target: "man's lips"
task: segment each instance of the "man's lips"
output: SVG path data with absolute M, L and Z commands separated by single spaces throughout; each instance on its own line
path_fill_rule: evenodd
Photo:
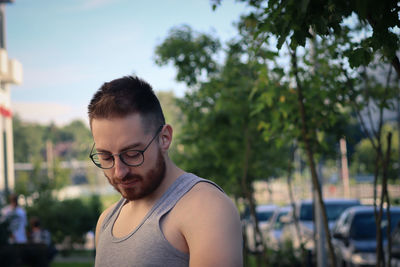
M 135 184 L 139 182 L 139 179 L 130 179 L 128 180 L 119 182 L 118 185 L 123 188 L 130 188 Z

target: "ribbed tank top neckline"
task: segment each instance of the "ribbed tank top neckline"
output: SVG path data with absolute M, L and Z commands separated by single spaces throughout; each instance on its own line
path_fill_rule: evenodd
M 121 242 L 129 238 L 138 231 L 149 218 L 154 215 L 158 219 L 173 207 L 181 197 L 183 195 L 191 189 L 198 182 L 191 182 L 199 178 L 191 173 L 184 173 L 176 179 L 156 202 L 153 206 L 138 225 L 128 234 L 122 237 L 115 237 L 112 232 L 113 232 L 113 228 L 123 206 L 127 203 L 127 199 L 121 198 L 118 204 L 119 206 L 116 212 L 109 217 L 110 222 L 105 222 L 106 224 L 113 223 L 109 229 L 111 233 L 112 242 Z M 169 198 L 176 198 L 171 201 L 165 201 Z M 215 184 L 212 182 L 201 178 L 199 179 Z M 223 190 L 220 187 L 216 185 L 221 191 Z M 174 194 L 172 195 L 172 191 Z M 106 227 L 106 225 L 103 226 Z

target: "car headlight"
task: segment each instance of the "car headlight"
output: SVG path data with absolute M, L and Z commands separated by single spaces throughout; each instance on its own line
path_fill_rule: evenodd
M 376 257 L 375 253 L 371 253 L 369 252 L 367 253 L 354 253 L 351 257 L 351 262 L 354 264 L 361 264 L 374 265 L 376 262 Z

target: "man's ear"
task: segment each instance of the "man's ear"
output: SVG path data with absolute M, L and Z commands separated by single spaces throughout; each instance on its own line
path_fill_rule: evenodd
M 167 124 L 165 124 L 159 135 L 159 143 L 162 150 L 167 151 L 169 148 L 172 142 L 173 132 L 171 125 Z

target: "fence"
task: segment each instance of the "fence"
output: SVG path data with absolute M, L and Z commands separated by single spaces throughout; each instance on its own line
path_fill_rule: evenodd
M 289 204 L 290 200 L 289 196 L 288 185 L 284 179 L 280 179 L 269 182 L 263 181 L 259 181 L 254 184 L 255 192 L 255 199 L 257 203 L 273 203 L 281 205 Z M 354 198 L 358 199 L 365 204 L 373 204 L 374 188 L 372 183 L 357 183 L 350 185 L 350 198 Z M 295 200 L 304 199 L 310 199 L 312 195 L 311 184 L 298 182 L 294 181 L 292 188 Z M 323 186 L 323 194 L 324 198 L 345 198 L 344 192 L 342 184 L 327 184 Z M 400 197 L 400 185 L 388 185 L 389 197 L 398 204 Z M 382 188 L 379 184 L 377 187 L 377 196 L 380 197 Z

